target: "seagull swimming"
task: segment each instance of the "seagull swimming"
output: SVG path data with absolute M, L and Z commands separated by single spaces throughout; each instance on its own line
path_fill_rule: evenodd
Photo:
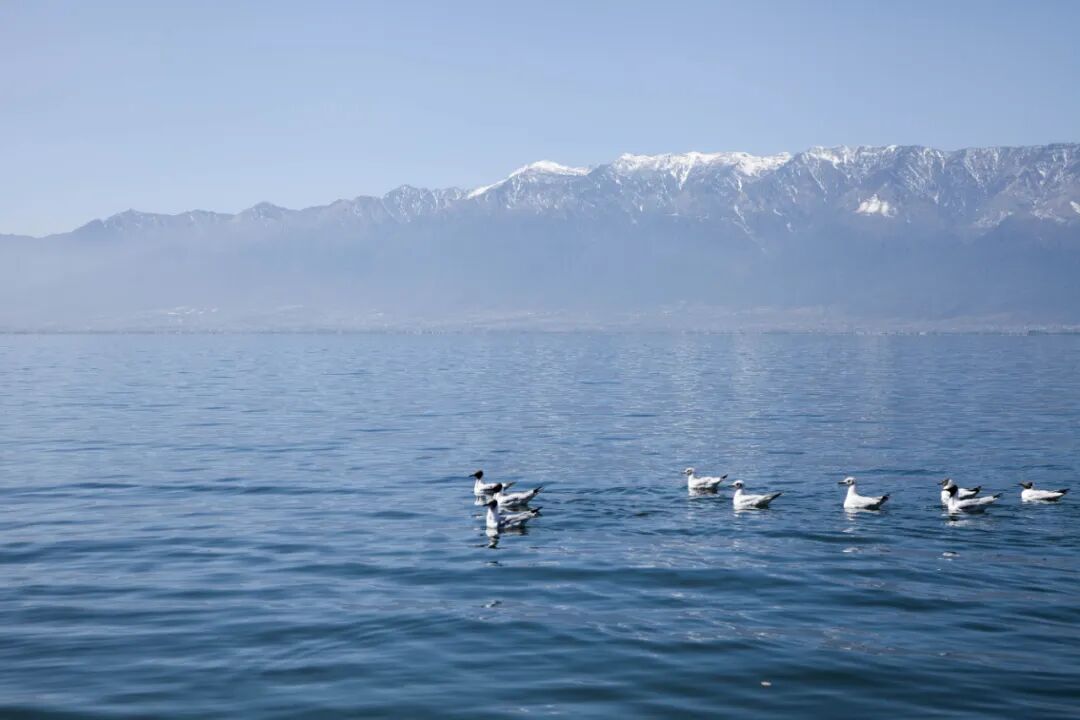
M 710 476 L 699 477 L 695 475 L 695 468 L 689 467 L 682 472 L 687 476 L 687 482 L 688 490 L 694 491 L 705 490 L 714 490 L 727 478 L 726 474 L 719 477 L 708 477 Z
M 947 506 L 948 514 L 953 515 L 964 513 L 979 513 L 984 512 L 987 507 L 992 504 L 1000 497 L 1001 493 L 990 496 L 965 499 L 959 499 L 958 494 L 959 489 L 955 484 L 948 487 L 946 491 L 949 495 Z
M 482 480 L 484 474 L 482 470 L 478 470 L 467 477 L 475 478 L 474 487 L 474 494 L 478 496 L 500 492 L 514 484 L 514 482 L 504 483 L 485 483 Z
M 856 490 L 856 479 L 850 476 L 837 483 L 849 487 L 842 507 L 848 510 L 857 510 L 861 509 L 870 510 L 877 510 L 891 497 L 887 494 L 882 496 L 872 497 L 859 495 Z
M 736 510 L 749 509 L 764 509 L 768 507 L 771 502 L 783 493 L 779 492 L 759 495 L 752 495 L 743 492 L 744 483 L 740 480 L 736 480 L 731 484 L 735 489 L 735 493 L 733 497 L 733 505 Z
M 1020 485 L 1024 488 L 1021 493 L 1021 498 L 1023 502 L 1055 502 L 1062 498 L 1069 490 L 1066 488 L 1053 491 L 1035 489 L 1033 483 L 1029 482 L 1021 482 Z
M 500 507 L 514 508 L 525 505 L 537 495 L 543 488 L 543 486 L 538 486 L 531 490 L 518 492 L 508 493 L 500 491 L 494 494 L 494 498 Z
M 973 498 L 977 496 L 983 487 L 981 485 L 970 489 L 966 488 L 958 487 L 958 491 L 957 495 L 958 499 L 963 500 Z M 941 492 L 941 501 L 942 505 L 947 505 L 950 497 L 948 490 L 949 486 L 955 486 L 954 481 L 950 478 L 946 478 L 940 483 L 943 488 Z
M 540 514 L 540 508 L 534 508 L 526 511 L 504 514 L 500 512 L 498 500 L 492 499 L 487 504 L 486 525 L 489 530 L 500 531 L 513 528 L 522 528 L 526 522 Z

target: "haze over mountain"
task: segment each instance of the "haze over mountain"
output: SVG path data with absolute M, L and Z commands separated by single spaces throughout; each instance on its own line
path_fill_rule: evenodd
M 1080 323 L 1080 144 L 946 150 L 915 146 L 812 148 L 803 152 L 762 157 L 737 152 L 626 156 L 590 169 L 537 161 L 484 188 L 427 190 L 404 185 L 381 197 L 360 197 L 295 211 L 263 203 L 233 215 L 198 210 L 171 216 L 129 211 L 44 239 L 0 235 L 0 329 L 360 329 L 382 327 L 621 327 L 691 329 L 782 328 L 987 328 Z

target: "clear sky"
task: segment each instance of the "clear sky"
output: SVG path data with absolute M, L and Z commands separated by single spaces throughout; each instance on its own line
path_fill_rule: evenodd
M 651 153 L 695 150 L 796 151 L 814 145 L 912 143 L 946 148 L 1080 141 L 1080 2 L 630 2 L 468 2 L 145 2 L 0 0 L 0 232 L 38 234 L 61 231 L 128 208 L 172 213 L 195 208 L 234 212 L 263 200 L 297 208 L 363 194 L 380 194 L 400 184 L 470 187 L 494 181 L 518 166 L 544 158 L 582 166 L 607 161 L 624 152 Z

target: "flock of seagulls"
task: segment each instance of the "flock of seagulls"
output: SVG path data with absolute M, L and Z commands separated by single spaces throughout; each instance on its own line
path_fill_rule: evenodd
M 515 482 L 484 482 L 484 470 L 478 470 L 468 476 L 474 479 L 474 494 L 478 504 L 486 507 L 486 526 L 489 534 L 496 534 L 505 530 L 523 528 L 528 521 L 538 516 L 541 508 L 529 508 L 529 503 L 542 491 L 543 485 L 524 491 L 507 491 Z M 984 512 L 1004 494 L 981 495 L 982 486 L 967 488 L 960 487 L 949 477 L 941 481 L 941 502 L 950 516 Z M 890 495 L 870 496 L 858 494 L 855 477 L 849 476 L 838 482 L 847 488 L 842 507 L 849 511 L 878 511 L 890 499 Z M 736 510 L 766 510 L 774 500 L 781 496 L 782 492 L 756 494 L 746 493 L 744 481 L 736 479 L 730 484 L 733 489 L 732 504 Z M 715 493 L 728 478 L 727 474 L 716 476 L 698 476 L 694 467 L 688 467 L 683 471 L 690 494 Z M 1026 502 L 1058 502 L 1069 489 L 1049 490 L 1035 489 L 1033 482 L 1022 482 L 1021 501 Z
M 983 512 L 1000 498 L 1003 493 L 981 496 L 982 486 L 967 488 L 960 487 L 950 478 L 945 478 L 941 483 L 941 503 L 950 515 L 957 515 Z M 838 482 L 848 488 L 843 503 L 843 509 L 851 511 L 868 510 L 877 511 L 890 499 L 890 495 L 870 496 L 858 494 L 856 477 L 849 476 Z M 768 508 L 771 502 L 780 496 L 781 492 L 754 495 L 744 492 L 744 482 L 736 479 L 731 485 L 735 490 L 732 500 L 735 510 L 763 509 Z M 716 477 L 698 477 L 694 468 L 685 468 L 689 493 L 715 492 L 728 475 Z M 1039 490 L 1030 482 L 1022 482 L 1021 501 L 1026 502 L 1057 502 L 1067 493 L 1068 489 L 1052 490 Z
M 489 532 L 498 533 L 506 530 L 523 528 L 528 521 L 540 514 L 540 507 L 527 508 L 528 503 L 543 489 L 541 485 L 531 490 L 516 492 L 505 492 L 513 483 L 484 483 L 482 470 L 478 470 L 468 477 L 474 478 L 474 495 L 486 508 L 486 526 Z M 503 513 L 504 509 L 517 511 Z

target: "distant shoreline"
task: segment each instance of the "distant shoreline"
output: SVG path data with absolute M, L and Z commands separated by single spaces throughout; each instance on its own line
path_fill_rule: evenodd
M 719 336 L 758 335 L 833 336 L 897 336 L 908 337 L 931 336 L 1010 336 L 1021 337 L 1044 336 L 1080 336 L 1080 328 L 1046 329 L 897 330 L 781 329 L 668 329 L 646 328 L 553 328 L 531 327 L 494 327 L 490 328 L 362 328 L 340 329 L 319 328 L 309 329 L 84 329 L 33 330 L 0 329 L 0 336 L 132 335 L 151 336 L 307 335 L 318 336 L 343 335 L 459 335 L 512 334 L 561 335 L 587 334 L 602 335 L 715 335 Z

